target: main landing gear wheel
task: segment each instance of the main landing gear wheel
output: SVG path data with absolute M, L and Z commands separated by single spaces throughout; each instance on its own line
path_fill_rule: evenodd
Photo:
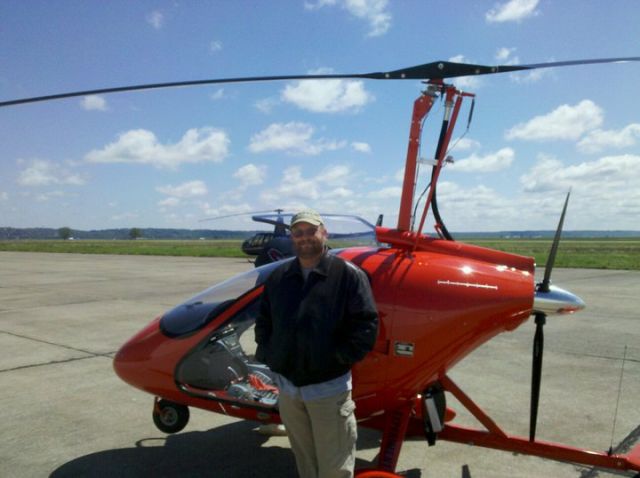
M 160 399 L 156 397 L 152 415 L 154 423 L 158 429 L 165 433 L 171 434 L 179 432 L 187 425 L 190 416 L 188 407 L 184 405 L 175 403 L 164 399 Z

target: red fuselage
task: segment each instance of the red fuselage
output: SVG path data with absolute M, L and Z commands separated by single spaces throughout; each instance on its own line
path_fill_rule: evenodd
M 379 334 L 375 348 L 354 370 L 354 398 L 357 404 L 357 414 L 360 420 L 392 407 L 400 401 L 410 400 L 476 348 L 500 332 L 514 329 L 528 318 L 532 309 L 534 294 L 534 264 L 532 259 L 454 242 L 430 239 L 422 236 L 411 252 L 406 246 L 386 248 L 350 248 L 337 252 L 340 256 L 358 265 L 369 275 L 380 316 Z M 176 369 L 186 355 L 205 341 L 232 316 L 259 298 L 262 286 L 245 292 L 203 328 L 184 337 L 170 338 L 160 329 L 160 319 L 155 320 L 123 346 L 114 359 L 115 370 L 124 381 L 151 394 L 180 403 L 245 418 L 278 421 L 277 413 L 272 409 L 233 402 L 216 394 L 192 394 L 176 380 Z M 395 243 L 412 242 L 412 238 L 394 231 L 378 228 L 379 237 Z

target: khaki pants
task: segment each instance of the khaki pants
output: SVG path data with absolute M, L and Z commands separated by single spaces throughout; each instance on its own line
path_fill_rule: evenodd
M 334 396 L 306 402 L 283 393 L 279 396 L 279 407 L 282 420 L 286 427 L 291 446 L 295 456 L 298 472 L 301 478 L 352 478 L 354 472 L 357 430 L 357 426 L 354 413 L 355 405 L 351 398 L 351 390 Z

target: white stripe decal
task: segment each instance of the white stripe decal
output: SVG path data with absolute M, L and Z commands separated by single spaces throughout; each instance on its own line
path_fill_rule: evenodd
M 469 287 L 475 288 L 484 289 L 498 290 L 498 286 L 494 285 L 484 284 L 465 282 L 461 282 L 437 280 L 437 285 L 446 285 L 464 287 L 470 288 Z

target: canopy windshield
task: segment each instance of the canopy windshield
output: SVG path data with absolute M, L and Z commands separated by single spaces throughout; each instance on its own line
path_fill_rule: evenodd
M 283 262 L 275 262 L 251 270 L 215 285 L 198 294 L 165 314 L 160 321 L 161 330 L 169 337 L 177 337 L 192 333 L 202 328 L 233 302 L 248 292 L 262 285 L 275 268 Z

